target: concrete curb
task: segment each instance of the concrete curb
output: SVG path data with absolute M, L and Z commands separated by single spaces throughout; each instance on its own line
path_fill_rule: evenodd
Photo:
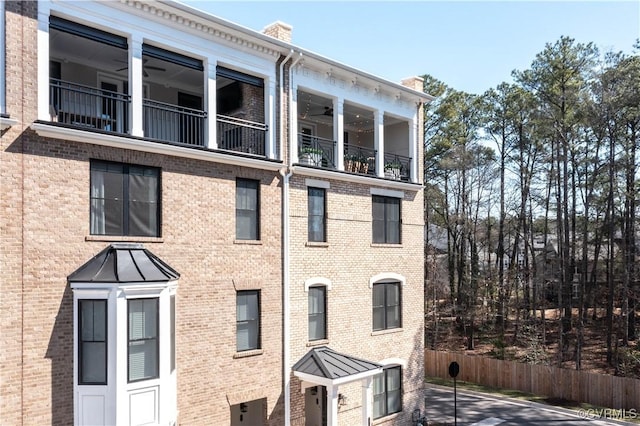
M 596 424 L 607 425 L 637 426 L 639 424 L 620 420 L 608 419 L 592 416 L 582 417 L 577 410 L 527 400 L 508 397 L 498 394 L 486 393 L 469 390 L 463 390 L 457 389 L 458 395 L 465 395 L 504 401 L 514 404 L 530 407 L 543 410 L 547 410 L 574 416 L 582 420 L 587 420 L 592 421 Z M 453 387 L 429 383 L 425 383 L 424 391 L 431 388 L 440 390 L 453 391 Z M 429 425 L 438 425 L 437 420 L 430 420 Z

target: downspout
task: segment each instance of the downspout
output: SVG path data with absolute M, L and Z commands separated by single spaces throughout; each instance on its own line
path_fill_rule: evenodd
M 289 183 L 292 173 L 290 155 L 287 155 L 287 166 L 280 169 L 280 173 L 283 178 L 282 193 L 282 227 L 283 231 L 282 240 L 283 270 L 283 371 L 284 393 L 285 417 L 285 426 L 290 426 L 290 311 L 289 270 L 290 266 L 289 245 L 290 224 L 289 217 Z M 279 105 L 280 117 L 280 133 L 281 143 L 280 150 L 282 159 L 285 152 L 285 144 L 282 142 L 290 139 L 284 137 L 286 124 L 283 113 L 285 108 L 283 84 L 284 86 L 284 66 L 294 54 L 294 50 L 292 48 L 290 52 L 280 64 L 279 83 L 279 91 L 280 101 Z M 288 101 L 291 95 L 291 70 L 299 60 L 299 58 L 290 66 L 289 77 L 289 82 Z M 290 105 L 289 100 L 286 105 Z

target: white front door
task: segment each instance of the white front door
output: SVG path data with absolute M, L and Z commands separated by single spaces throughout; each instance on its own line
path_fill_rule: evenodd
M 305 392 L 305 426 L 327 426 L 326 411 L 327 394 L 325 386 L 315 386 L 317 387 L 307 388 Z

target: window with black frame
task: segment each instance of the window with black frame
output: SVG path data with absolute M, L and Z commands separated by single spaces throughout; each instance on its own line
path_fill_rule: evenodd
M 236 338 L 237 352 L 260 349 L 261 345 L 260 326 L 260 292 L 257 290 L 245 290 L 236 292 Z
M 78 301 L 78 328 L 79 332 L 78 341 L 79 360 L 78 365 L 78 380 L 81 385 L 107 385 L 107 300 L 93 300 L 83 299 Z
M 373 243 L 401 244 L 401 202 L 400 198 L 373 195 L 372 198 L 372 211 Z
M 260 240 L 259 210 L 259 181 L 255 180 L 238 178 L 236 181 L 236 240 Z
M 313 242 L 326 242 L 326 190 L 323 188 L 308 187 L 308 241 Z
M 401 327 L 401 295 L 399 282 L 385 282 L 373 284 L 372 304 L 373 310 L 373 331 L 392 329 Z
M 327 333 L 326 326 L 327 322 L 326 313 L 326 286 L 311 286 L 308 291 L 308 335 L 309 341 L 322 340 L 327 338 Z
M 91 235 L 139 236 L 160 237 L 160 169 L 152 167 L 92 160 L 90 167 L 91 171 L 90 196 L 90 231 Z
M 400 365 L 384 368 L 383 372 L 375 376 L 373 380 L 373 418 L 377 419 L 395 413 L 402 411 L 402 397 L 401 393 L 402 385 L 402 370 Z

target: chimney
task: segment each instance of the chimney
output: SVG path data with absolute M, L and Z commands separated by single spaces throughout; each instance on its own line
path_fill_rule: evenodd
M 262 31 L 264 34 L 275 38 L 284 42 L 291 43 L 292 26 L 288 24 L 284 23 L 280 21 L 277 21 L 265 27 Z
M 422 92 L 424 91 L 424 79 L 421 77 L 416 76 L 414 77 L 406 78 L 401 81 L 401 84 L 406 87 L 413 89 L 417 91 Z

